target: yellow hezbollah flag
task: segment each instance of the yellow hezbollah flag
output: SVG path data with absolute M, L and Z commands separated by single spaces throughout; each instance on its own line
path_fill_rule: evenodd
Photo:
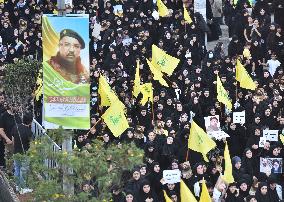
M 148 66 L 149 64 L 150 69 L 154 76 L 153 78 L 154 80 L 158 80 L 159 81 L 161 85 L 168 87 L 168 86 L 167 82 L 163 79 L 163 75 L 161 71 L 154 66 L 148 59 L 146 59 L 147 61 Z
M 197 201 L 194 196 L 191 192 L 187 186 L 183 181 L 181 178 L 180 185 L 180 192 L 181 202 L 197 202 Z
M 237 60 L 236 69 L 236 80 L 240 82 L 240 87 L 248 89 L 255 90 L 256 88 L 256 86 L 254 82 L 243 66 L 240 62 L 241 61 Z
M 183 5 L 184 13 L 184 18 L 187 23 L 190 24 L 193 22 L 185 6 L 186 5 Z
M 41 77 L 42 71 L 41 69 L 39 72 L 39 75 L 38 75 L 36 83 L 38 87 L 37 88 L 34 94 L 35 94 L 36 101 L 39 101 L 40 97 L 42 94 L 43 81 Z
M 121 135 L 128 127 L 129 129 L 129 125 L 125 116 L 124 111 L 125 106 L 124 105 L 121 101 L 117 100 L 113 103 L 111 105 L 105 112 L 102 116 L 102 117 L 104 121 L 115 137 L 117 137 Z
M 283 145 L 284 145 L 284 138 L 283 134 L 280 134 L 280 139 Z
M 205 182 L 204 178 L 202 181 L 202 190 L 200 198 L 200 201 L 198 202 L 210 202 L 212 201 L 207 188 Z
M 139 66 L 139 61 L 137 61 L 137 64 L 135 77 L 133 91 L 133 96 L 136 97 L 137 97 L 140 92 L 140 81 Z
M 180 60 L 174 57 L 169 55 L 164 51 L 153 44 L 152 47 L 152 64 L 163 72 L 171 76 L 173 72 L 177 66 L 180 61 Z
M 226 105 L 229 110 L 232 110 L 232 104 L 229 98 L 228 92 L 225 90 L 220 79 L 218 75 L 217 76 L 217 100 L 222 103 Z
M 234 182 L 234 178 L 232 174 L 232 165 L 230 156 L 228 148 L 228 145 L 226 141 L 226 143 L 224 153 L 225 165 L 224 176 L 223 174 L 222 178 L 225 182 L 229 184 L 229 183 L 233 183 Z
M 158 12 L 161 17 L 164 17 L 168 15 L 169 13 L 168 9 L 162 1 L 163 0 L 157 0 L 157 2 Z
M 165 190 L 163 190 L 164 196 L 166 202 L 172 202 L 172 200 L 167 196 L 169 195 L 167 195 Z
M 202 153 L 203 157 L 206 162 L 209 162 L 208 157 L 207 159 L 206 155 L 209 151 L 215 147 L 216 147 L 216 143 L 205 133 L 203 129 L 198 126 L 194 121 L 192 121 L 189 138 L 188 141 L 188 148 L 189 148 L 194 151 Z
M 149 101 L 153 103 L 153 94 L 152 83 L 146 83 L 142 85 L 141 84 L 140 90 L 141 88 L 141 92 L 143 95 L 143 97 L 141 101 L 140 102 L 142 106 L 143 104 L 143 107 L 148 100 L 149 98 Z
M 103 75 L 100 75 L 99 82 L 99 86 L 98 90 L 101 100 L 100 106 L 110 106 L 111 104 L 112 103 L 119 99 L 118 98 L 115 93 L 111 88 L 108 83 L 106 79 Z

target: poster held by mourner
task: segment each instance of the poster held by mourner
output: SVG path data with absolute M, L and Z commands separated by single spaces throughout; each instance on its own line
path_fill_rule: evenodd
M 58 128 L 61 126 L 65 129 L 90 129 L 90 87 L 89 80 L 90 76 L 89 71 L 89 19 L 88 15 L 68 15 L 65 17 L 60 17 L 49 15 L 44 15 L 42 19 L 43 54 L 43 93 L 44 97 L 43 124 L 46 129 L 53 129 Z
M 279 131 L 277 130 L 263 130 L 263 137 L 267 138 L 265 139 L 272 142 L 278 141 L 278 135 Z
M 282 168 L 283 164 L 283 159 L 281 158 L 264 158 L 260 157 L 260 172 L 265 173 L 270 173 L 274 174 L 281 173 L 283 172 Z
M 233 112 L 233 123 L 237 123 L 244 124 L 245 122 L 245 111 L 241 111 L 243 112 Z
M 211 137 L 214 138 L 219 141 L 228 137 L 231 137 L 228 134 L 221 130 L 219 118 L 219 115 L 214 115 L 216 116 L 212 116 L 204 117 L 206 130 L 207 134 Z

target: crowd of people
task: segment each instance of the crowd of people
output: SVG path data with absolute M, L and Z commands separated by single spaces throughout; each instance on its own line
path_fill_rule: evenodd
M 67 8 L 68 12 L 90 14 L 90 40 L 91 120 L 92 128 L 86 137 L 86 131 L 77 131 L 76 144 L 81 150 L 95 138 L 101 138 L 106 147 L 111 143 L 127 144 L 132 142 L 145 151 L 143 164 L 134 168 L 129 179 L 123 179 L 124 183 L 123 187 L 112 187 L 113 201 L 118 202 L 164 202 L 163 189 L 174 202 L 180 201 L 180 183 L 164 183 L 163 171 L 180 169 L 183 181 L 198 200 L 200 196 L 202 179 L 205 179 L 212 201 L 236 202 L 240 201 L 257 202 L 277 202 L 283 199 L 282 193 L 284 185 L 283 164 L 284 151 L 279 136 L 284 128 L 283 98 L 284 94 L 284 38 L 283 34 L 284 22 L 284 4 L 283 0 L 258 0 L 254 2 L 246 0 L 206 0 L 206 19 L 199 13 L 194 11 L 193 1 L 169 0 L 162 0 L 170 11 L 168 16 L 157 19 L 152 16 L 153 11 L 157 9 L 156 3 L 150 0 L 107 0 L 103 1 L 93 0 L 75 0 L 72 7 Z M 11 0 L 0 3 L 0 66 L 26 58 L 42 61 L 41 14 L 51 14 L 56 12 L 56 0 Z M 225 140 L 216 140 L 217 147 L 208 153 L 209 162 L 205 162 L 201 154 L 188 149 L 188 139 L 192 120 L 205 129 L 204 117 L 219 115 L 221 129 L 230 136 L 226 139 L 232 160 L 234 183 L 226 184 L 220 176 L 224 171 L 224 150 Z M 100 74 L 104 75 L 115 92 L 127 108 L 127 119 L 130 126 L 118 139 L 114 137 L 104 122 L 99 120 L 105 109 L 99 105 L 98 82 Z M 153 79 L 146 60 L 151 58 L 151 47 L 153 43 L 180 61 L 172 76 L 167 78 L 168 88 L 163 87 Z M 0 111 L 1 115 L 0 128 L 1 135 L 0 146 L 0 166 L 5 166 L 4 151 L 9 149 L 13 143 L 13 129 L 19 120 L 16 115 L 16 107 L 11 103 L 5 103 L 5 92 L 0 93 Z M 132 95 L 136 63 L 140 62 L 141 83 L 152 82 L 154 93 L 153 103 L 147 102 L 144 107 L 139 104 L 141 95 L 136 98 Z M 240 87 L 235 78 L 235 66 L 238 58 L 257 85 L 257 90 L 248 90 Z M 219 75 L 223 85 L 228 92 L 233 105 L 231 113 L 217 100 L 216 83 L 217 74 Z M 223 34 L 220 25 L 224 23 L 228 26 L 229 43 L 227 54 L 223 42 L 217 42 L 214 50 L 206 50 L 205 35 L 211 40 L 217 40 Z M 262 148 L 259 143 L 265 129 L 278 130 L 276 141 L 265 141 Z M 245 111 L 245 123 L 233 123 L 233 112 Z M 185 4 L 193 22 L 189 24 L 185 22 L 183 15 L 183 4 Z M 92 182 L 84 182 L 82 189 L 88 192 L 94 191 Z M 117 5 L 122 5 L 123 13 L 114 13 L 112 8 Z M 272 164 L 272 169 L 266 169 L 267 164 Z M 27 118 L 23 127 L 30 124 Z M 97 32 L 98 24 L 101 30 Z M 1 67 L 1 77 L 4 71 Z M 19 148 L 19 143 L 13 146 Z M 11 156 L 6 152 L 6 158 Z

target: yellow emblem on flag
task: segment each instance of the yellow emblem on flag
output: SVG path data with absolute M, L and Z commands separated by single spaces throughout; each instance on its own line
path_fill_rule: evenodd
M 105 112 L 102 116 L 102 117 L 104 121 L 115 137 L 117 137 L 121 135 L 128 127 L 129 129 L 129 125 L 125 116 L 124 111 L 125 106 L 124 105 L 121 101 L 117 100 L 113 103 L 111 105 Z
M 233 183 L 234 182 L 234 178 L 232 174 L 232 165 L 229 151 L 227 141 L 226 143 L 224 153 L 225 164 L 225 168 L 224 175 L 223 174 L 222 178 L 225 182 L 229 184 L 229 183 Z
M 152 64 L 156 67 L 161 71 L 165 73 L 170 76 L 171 76 L 175 69 L 178 65 L 180 61 L 180 60 L 170 55 L 169 55 L 164 51 L 153 44 L 152 47 Z
M 203 178 L 202 183 L 202 189 L 200 197 L 200 201 L 198 202 L 210 202 L 212 201 L 208 191 L 207 187 L 205 183 L 205 181 Z
M 255 90 L 256 89 L 256 85 L 248 73 L 239 60 L 237 60 L 236 69 L 236 80 L 240 82 L 240 87 L 252 90 Z
M 226 105 L 229 110 L 232 110 L 232 104 L 229 98 L 228 92 L 225 90 L 220 79 L 218 75 L 217 76 L 217 100 L 222 103 Z
M 198 126 L 194 121 L 192 121 L 189 138 L 188 141 L 188 148 L 189 148 L 194 151 L 199 152 L 201 153 L 203 157 L 206 162 L 209 162 L 208 158 L 206 156 L 207 153 L 211 150 L 216 147 L 216 143 L 205 133 L 203 129 Z
M 183 5 L 184 13 L 184 18 L 187 23 L 190 24 L 193 22 L 185 6 L 186 5 Z
M 143 95 L 143 97 L 141 101 L 140 100 L 141 105 L 143 105 L 144 106 L 148 100 L 153 103 L 153 94 L 152 83 L 146 83 L 142 85 L 141 86 L 141 92 Z
M 181 202 L 197 202 L 197 201 L 194 196 L 189 189 L 182 179 L 181 178 L 180 185 L 180 192 Z
M 157 2 L 158 12 L 161 17 L 164 17 L 168 15 L 169 13 L 168 9 L 164 3 L 163 4 L 162 0 L 157 0 Z
M 168 87 L 168 86 L 167 82 L 163 79 L 163 75 L 162 72 L 153 65 L 152 62 L 151 62 L 147 59 L 146 58 L 147 64 L 148 64 L 150 69 L 153 74 L 153 79 L 159 81 L 161 85 Z
M 119 99 L 118 98 L 115 93 L 111 88 L 108 83 L 106 79 L 103 75 L 100 75 L 99 81 L 99 85 L 98 92 L 100 96 L 101 99 L 100 106 L 110 106 L 111 104 L 112 103 Z
M 133 91 L 133 96 L 136 97 L 139 95 L 140 91 L 140 80 L 139 67 L 140 65 L 138 60 L 137 63 L 137 64 L 135 77 Z

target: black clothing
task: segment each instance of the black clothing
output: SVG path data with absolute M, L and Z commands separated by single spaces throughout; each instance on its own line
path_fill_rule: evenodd
M 24 153 L 29 149 L 30 141 L 32 137 L 32 132 L 30 128 L 29 127 L 22 124 L 17 124 L 12 130 L 12 135 L 14 138 L 14 154 L 19 153 L 23 154 Z
M 3 128 L 6 135 L 11 141 L 12 137 L 12 131 L 13 127 L 17 124 L 15 123 L 21 123 L 21 120 L 19 116 L 17 115 L 12 115 L 6 111 L 6 112 L 3 113 L 0 119 L 0 128 Z

